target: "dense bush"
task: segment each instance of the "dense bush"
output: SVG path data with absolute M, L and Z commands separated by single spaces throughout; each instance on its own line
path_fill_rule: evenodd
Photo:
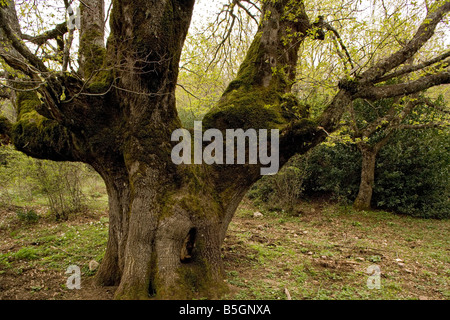
M 417 217 L 430 218 L 450 218 L 450 178 L 449 174 L 450 162 L 450 142 L 448 138 L 448 132 L 442 132 L 438 130 L 411 130 L 397 132 L 380 152 L 377 159 L 374 192 L 372 199 L 372 207 Z M 306 156 L 299 156 L 280 171 L 278 176 L 266 177 L 259 181 L 248 194 L 250 198 L 262 202 L 275 209 L 292 209 L 292 195 L 305 198 L 320 195 L 326 195 L 333 199 L 348 203 L 352 203 L 355 199 L 359 189 L 361 170 L 361 154 L 354 145 L 336 144 L 335 146 L 321 145 L 314 149 Z M 277 187 L 277 181 L 288 177 L 289 188 L 296 188 L 296 192 L 287 192 Z M 293 168 L 298 168 L 301 173 L 297 176 L 288 173 L 293 172 Z
M 373 205 L 382 208 L 418 217 L 437 218 L 450 218 L 450 178 L 449 174 L 450 162 L 450 141 L 447 134 L 434 130 L 399 131 L 392 141 L 382 149 L 379 155 L 376 171 Z
M 333 147 L 323 144 L 312 150 L 308 159 L 308 171 L 304 183 L 304 190 L 305 196 L 312 196 L 318 194 L 324 194 L 331 197 L 331 199 L 346 202 L 353 202 L 357 195 L 359 189 L 361 166 L 361 156 L 355 145 L 337 144 Z
M 20 209 L 16 213 L 19 220 L 29 223 L 34 223 L 38 221 L 39 217 L 39 215 L 34 210 L 30 210 Z

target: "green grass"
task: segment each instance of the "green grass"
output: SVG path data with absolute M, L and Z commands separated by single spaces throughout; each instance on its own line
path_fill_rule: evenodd
M 91 221 L 86 224 L 75 224 L 68 222 L 52 225 L 51 228 L 42 228 L 37 225 L 32 227 L 28 226 L 16 230 L 10 234 L 16 246 L 24 246 L 16 252 L 0 253 L 0 270 L 4 270 L 20 264 L 23 262 L 29 262 L 28 267 L 33 267 L 37 268 L 42 267 L 59 271 L 64 270 L 70 265 L 86 265 L 92 260 L 101 261 L 106 247 L 108 232 L 108 225 L 106 216 L 96 221 Z M 32 242 L 33 246 L 28 245 Z
M 224 261 L 227 270 L 234 270 L 228 273 L 228 283 L 234 287 L 233 293 L 226 297 L 233 299 L 287 299 L 284 290 L 288 290 L 293 299 L 334 299 L 339 300 L 382 299 L 417 299 L 425 297 L 431 299 L 448 299 L 450 290 L 449 281 L 449 258 L 450 240 L 448 236 L 450 229 L 450 221 L 424 220 L 401 216 L 386 212 L 355 212 L 352 208 L 335 205 L 324 205 L 313 213 L 298 217 L 288 217 L 276 212 L 267 213 L 247 202 L 244 206 L 243 214 L 239 212 L 230 227 L 230 234 L 252 234 L 239 248 L 241 255 L 239 260 L 232 259 L 236 248 Z M 367 268 L 373 264 L 381 268 L 381 289 L 370 289 L 367 285 Z M 251 218 L 250 212 L 257 210 L 264 213 L 264 219 L 260 221 Z M 230 245 L 234 245 L 234 238 L 230 236 Z M 399 264 L 398 257 L 402 260 L 404 265 Z
M 319 203 L 315 212 L 294 217 L 275 212 L 264 213 L 264 218 L 253 218 L 253 212 L 261 211 L 248 202 L 243 202 L 231 224 L 224 244 L 223 257 L 227 282 L 230 286 L 230 293 L 223 298 L 239 300 L 282 300 L 287 299 L 286 289 L 293 299 L 331 300 L 388 299 L 418 299 L 423 296 L 432 299 L 450 299 L 450 240 L 448 236 L 450 229 L 450 221 L 426 220 L 416 219 L 385 212 L 354 212 L 351 208 Z M 108 235 L 108 217 L 103 213 L 74 217 L 68 221 L 59 223 L 44 217 L 33 223 L 21 220 L 14 212 L 7 221 L 0 222 L 0 232 L 2 239 L 0 255 L 0 276 L 7 273 L 19 277 L 26 276 L 32 270 L 47 270 L 63 274 L 69 265 L 80 265 L 84 277 L 91 277 L 96 273 L 89 270 L 88 265 L 91 260 L 101 261 L 105 252 Z M 381 289 L 368 289 L 366 268 L 375 264 L 381 268 Z M 48 294 L 48 288 L 40 283 L 33 283 L 27 290 L 37 297 L 42 294 Z M 395 259 L 401 259 L 403 266 Z

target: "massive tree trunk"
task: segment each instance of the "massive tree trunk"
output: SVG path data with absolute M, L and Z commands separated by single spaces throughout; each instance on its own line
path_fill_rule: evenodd
M 0 56 L 4 62 L 22 74 L 22 78 L 31 80 L 29 84 L 13 84 L 17 94 L 18 120 L 13 125 L 0 120 L 0 134 L 11 139 L 18 149 L 34 157 L 62 161 L 80 161 L 92 165 L 104 179 L 109 197 L 110 230 L 107 249 L 97 276 L 99 283 L 118 286 L 116 297 L 124 299 L 216 297 L 225 291 L 220 249 L 230 222 L 240 202 L 251 185 L 261 178 L 260 165 L 175 165 L 171 158 L 171 133 L 182 126 L 176 111 L 175 91 L 181 53 L 193 10 L 194 0 L 114 0 L 111 15 L 111 34 L 105 47 L 102 41 L 103 6 L 101 0 L 83 0 L 82 9 L 80 48 L 80 70 L 75 74 L 54 74 L 20 40 L 20 30 L 13 2 L 0 3 Z M 314 121 L 293 113 L 300 105 L 290 93 L 294 79 L 299 47 L 307 35 L 314 33 L 301 0 L 263 1 L 262 20 L 255 38 L 235 80 L 231 83 L 216 107 L 205 117 L 204 128 L 231 129 L 280 129 L 280 167 L 296 153 L 304 153 L 322 141 L 336 129 L 346 106 L 387 72 L 400 65 L 405 57 L 396 55 L 392 64 L 383 64 L 383 72 L 366 72 L 360 79 L 346 80 L 340 84 L 340 90 L 321 116 Z M 442 11 L 427 24 L 427 33 L 418 33 L 417 38 L 424 41 L 448 8 L 444 4 Z M 410 47 L 417 51 L 420 47 L 415 40 Z
M 110 199 L 110 232 L 107 252 L 97 276 L 100 283 L 119 286 L 116 298 L 148 298 L 150 294 L 161 298 L 218 297 L 224 292 L 223 269 L 220 250 L 229 224 L 242 198 L 253 183 L 261 177 L 259 165 L 229 166 L 183 165 L 177 166 L 171 162 L 171 133 L 182 126 L 176 113 L 174 94 L 179 58 L 190 15 L 183 11 L 185 25 L 170 30 L 175 33 L 161 41 L 162 32 L 154 32 L 159 29 L 167 31 L 167 25 L 173 21 L 173 8 L 171 2 L 158 2 L 159 9 L 147 13 L 130 9 L 134 6 L 123 2 L 115 4 L 112 19 L 112 34 L 136 34 L 140 36 L 115 44 L 108 49 L 108 53 L 114 55 L 114 61 L 120 61 L 122 71 L 117 80 L 117 98 L 126 108 L 126 138 L 122 144 L 123 163 L 115 162 L 108 166 L 101 164 L 95 166 L 105 179 Z M 225 93 L 219 106 L 205 118 L 205 129 L 211 127 L 222 129 L 283 127 L 289 123 L 282 115 L 281 103 L 290 89 L 297 59 L 296 53 L 310 26 L 302 6 L 299 11 L 300 24 L 286 19 L 281 23 L 287 0 L 276 5 L 267 4 L 265 9 L 273 14 L 261 26 L 236 80 Z M 282 138 L 289 139 L 304 135 L 309 143 L 305 150 L 315 144 L 309 135 L 318 131 L 316 125 L 306 122 L 295 125 L 296 131 Z M 291 42 L 282 41 L 282 34 L 286 32 L 288 26 L 294 32 L 298 32 Z M 245 109 L 254 114 L 255 118 L 242 119 L 240 113 Z M 241 102 L 241 111 L 233 107 L 237 101 Z M 291 157 L 283 153 L 282 164 Z M 273 68 L 285 68 L 274 75 Z M 262 107 L 273 104 L 271 111 Z M 136 22 L 142 13 L 142 24 Z M 258 97 L 258 101 L 252 100 L 251 95 Z M 250 99 L 243 102 L 248 94 Z

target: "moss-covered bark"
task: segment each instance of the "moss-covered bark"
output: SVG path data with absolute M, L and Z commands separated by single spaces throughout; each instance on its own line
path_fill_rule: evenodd
M 80 43 L 79 52 L 79 60 L 80 68 L 79 72 L 87 79 L 91 78 L 102 66 L 104 62 L 106 54 L 105 43 L 105 28 L 104 24 L 105 19 L 104 4 L 104 0 L 89 0 L 88 3 L 82 2 L 80 6 L 81 16 Z
M 231 82 L 221 98 L 217 106 L 206 115 L 203 121 L 204 129 L 217 128 L 222 130 L 234 128 L 279 129 L 282 134 L 281 161 L 281 166 L 296 152 L 305 152 L 320 140 L 318 125 L 308 118 L 309 114 L 297 99 L 290 93 L 295 77 L 295 70 L 298 58 L 298 48 L 309 34 L 311 26 L 303 5 L 301 1 L 278 0 L 280 1 L 265 1 L 263 7 L 263 16 L 258 31 L 242 64 L 235 80 Z M 232 199 L 237 198 L 260 177 L 257 166 L 245 166 L 240 168 L 230 167 L 216 168 L 219 172 L 217 184 L 222 191 L 222 197 Z

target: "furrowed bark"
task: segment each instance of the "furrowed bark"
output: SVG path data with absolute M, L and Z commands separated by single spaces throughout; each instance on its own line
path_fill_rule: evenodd
M 107 161 L 98 162 L 93 165 L 101 175 L 105 183 L 108 194 L 109 204 L 109 230 L 107 248 L 96 276 L 97 283 L 106 286 L 118 286 L 121 280 L 125 263 L 125 250 L 128 236 L 130 204 L 130 190 L 128 174 L 123 163 L 121 167 L 119 163 L 119 158 L 118 160 L 108 163 Z
M 299 102 L 290 93 L 295 77 L 295 70 L 298 57 L 298 49 L 310 31 L 311 25 L 307 16 L 302 2 L 297 2 L 293 5 L 291 1 L 284 0 L 275 2 L 269 1 L 264 2 L 263 17 L 256 35 L 245 59 L 242 64 L 235 80 L 230 83 L 217 106 L 211 112 L 207 114 L 203 122 L 205 129 L 210 128 L 226 129 L 239 128 L 264 128 L 268 129 L 273 128 L 283 129 L 295 119 L 286 106 L 293 107 Z M 222 171 L 220 175 L 227 176 Z
M 156 291 L 159 297 L 186 295 L 187 288 L 179 289 L 181 261 L 180 254 L 183 243 L 193 224 L 189 209 L 180 209 L 175 200 L 169 201 L 170 194 L 181 193 L 178 173 L 170 158 L 170 138 L 173 131 L 181 126 L 177 116 L 174 93 L 178 74 L 178 66 L 182 48 L 189 27 L 194 1 L 150 1 L 138 4 L 134 1 L 115 1 L 111 19 L 112 36 L 109 40 L 108 57 L 121 64 L 116 68 L 117 80 L 115 91 L 120 100 L 127 123 L 126 143 L 122 147 L 130 188 L 128 236 L 124 253 L 123 271 L 116 297 L 124 299 L 148 298 L 150 292 Z M 201 227 L 197 225 L 196 229 L 200 233 Z
M 318 132 L 317 126 L 312 121 L 302 118 L 300 114 L 293 116 L 293 110 L 298 105 L 298 101 L 290 92 L 294 82 L 299 47 L 307 36 L 311 33 L 311 25 L 302 1 L 265 1 L 263 5 L 262 19 L 255 37 L 234 81 L 230 83 L 216 107 L 204 117 L 203 122 L 204 129 L 217 128 L 225 133 L 225 129 L 281 129 L 280 146 L 281 166 L 297 151 L 301 150 L 305 152 L 315 144 L 303 143 L 314 136 L 314 132 Z M 228 226 L 238 205 L 251 185 L 261 178 L 260 165 L 214 166 L 211 176 L 215 183 L 224 207 L 224 219 L 221 229 L 221 239 L 223 240 Z

